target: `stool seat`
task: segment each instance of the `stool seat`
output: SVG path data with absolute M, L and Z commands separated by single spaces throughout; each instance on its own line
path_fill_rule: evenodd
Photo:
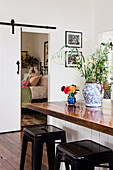
M 30 137 L 33 137 L 38 138 L 47 136 L 55 134 L 53 135 L 56 135 L 60 133 L 58 132 L 63 132 L 65 131 L 57 127 L 50 125 L 45 125 L 43 126 L 36 126 L 32 127 L 24 128 L 24 133 L 26 133 L 30 135 L 32 136 Z
M 93 141 L 87 140 L 81 140 L 83 141 L 72 142 L 64 144 L 58 145 L 57 148 L 58 146 L 58 150 L 59 150 L 66 154 L 75 159 L 86 159 L 93 156 L 97 156 L 101 154 L 111 153 L 112 151 L 111 149 L 97 143 Z
M 46 143 L 47 150 L 48 162 L 49 166 L 49 170 L 53 170 L 54 169 L 55 153 L 55 140 L 61 140 L 61 143 L 65 143 L 66 141 L 65 131 L 57 127 L 51 125 L 48 125 L 44 126 L 36 126 L 32 127 L 24 128 L 23 133 L 23 138 L 22 151 L 21 155 L 20 170 L 23 170 L 24 168 L 25 159 L 27 147 L 27 145 L 29 141 L 32 142 L 32 170 L 41 170 L 42 161 L 43 143 Z
M 110 169 L 111 170 L 113 170 L 113 151 L 109 148 L 93 141 L 89 140 L 82 140 L 80 141 L 72 142 L 58 145 L 57 147 L 56 154 L 55 165 L 54 170 L 59 170 L 60 168 L 60 164 L 62 161 L 69 165 L 71 165 L 71 169 L 74 170 L 94 170 L 94 167 L 106 167 Z M 108 162 L 109 166 L 104 166 L 100 164 L 103 164 Z M 68 169 L 69 168 L 65 169 L 68 170 Z

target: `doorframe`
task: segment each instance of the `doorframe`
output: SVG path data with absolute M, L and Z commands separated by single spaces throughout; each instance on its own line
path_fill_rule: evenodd
M 48 101 L 50 101 L 50 60 L 51 48 L 51 44 L 50 46 L 51 42 L 51 32 L 52 31 L 39 29 L 35 28 L 37 29 L 31 28 L 26 28 L 28 27 L 23 28 L 22 26 L 21 31 L 21 51 L 22 49 L 22 32 L 33 33 L 48 34 L 48 47 L 49 45 L 48 52 Z M 22 77 L 22 66 L 20 70 L 21 70 L 21 79 Z M 21 89 L 21 98 L 22 96 L 22 87 Z M 22 105 L 22 100 L 21 103 Z M 21 113 L 22 115 L 22 112 Z M 20 118 L 21 120 L 21 117 Z

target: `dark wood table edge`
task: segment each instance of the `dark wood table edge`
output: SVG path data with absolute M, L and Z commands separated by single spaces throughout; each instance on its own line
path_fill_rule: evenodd
M 42 108 L 38 106 L 38 107 L 33 104 L 28 104 L 27 107 L 28 109 L 36 111 L 40 113 L 42 113 L 46 115 L 53 116 L 51 117 L 59 118 L 59 119 L 67 121 L 78 125 L 83 126 L 87 128 L 101 132 L 106 134 L 111 135 L 113 136 L 113 127 L 110 127 L 109 125 L 109 127 L 103 124 L 100 124 L 89 120 L 89 121 L 83 118 L 77 117 L 72 116 L 63 114 L 55 111 L 53 113 L 53 111 L 48 109 L 47 111 L 45 108 Z

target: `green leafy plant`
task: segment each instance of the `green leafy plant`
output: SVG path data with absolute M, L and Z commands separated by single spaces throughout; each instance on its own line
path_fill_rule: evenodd
M 113 66 L 110 66 L 109 63 L 108 56 L 110 49 L 111 48 L 110 43 L 101 43 L 99 48 L 96 48 L 96 50 L 93 54 L 88 56 L 89 57 L 83 56 L 85 55 L 80 56 L 78 49 L 76 49 L 76 54 L 77 52 L 76 60 L 71 64 L 76 64 L 76 69 L 80 71 L 81 77 L 84 77 L 87 83 L 88 82 L 95 82 L 103 84 L 107 79 L 110 72 L 113 68 Z M 57 54 L 58 61 L 56 63 L 60 64 L 59 63 L 59 58 L 62 58 L 62 50 L 65 48 L 70 50 L 71 52 L 70 56 L 72 56 L 74 53 L 74 47 L 73 49 L 70 47 L 66 45 L 64 46 L 63 46 Z M 53 57 L 51 58 L 56 58 L 54 57 Z M 65 57 L 67 57 L 66 55 Z
M 77 67 L 80 72 L 82 77 L 85 77 L 86 81 L 88 81 L 102 83 L 102 84 L 107 80 L 109 72 L 111 71 L 112 67 L 112 65 L 110 68 L 109 63 L 108 57 L 109 51 L 110 46 L 109 43 L 105 44 L 106 43 L 102 43 L 100 46 L 100 48 L 96 48 L 96 52 L 89 56 L 89 59 L 88 57 L 86 58 L 82 55 L 81 59 L 78 52 L 78 49 L 76 49 L 78 55 L 77 60 Z

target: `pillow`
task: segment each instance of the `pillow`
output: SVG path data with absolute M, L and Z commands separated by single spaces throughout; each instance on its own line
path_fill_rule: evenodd
M 38 73 L 39 72 L 36 65 L 35 67 L 34 65 L 34 69 L 35 73 Z
M 41 86 L 48 87 L 48 75 L 43 75 L 40 80 L 39 84 L 37 85 Z
M 32 76 L 34 77 L 30 77 L 30 85 L 32 86 L 36 86 L 38 83 L 41 77 L 42 76 Z
M 29 80 L 25 81 L 26 80 L 22 80 L 22 86 L 24 87 L 28 87 L 30 83 Z
M 29 74 L 33 73 L 33 69 L 35 68 L 31 67 L 30 66 L 29 73 Z
M 29 76 L 27 76 L 22 80 L 26 81 L 29 80 Z
M 30 78 L 36 76 L 40 76 L 40 74 L 36 73 L 32 73 L 30 76 Z

